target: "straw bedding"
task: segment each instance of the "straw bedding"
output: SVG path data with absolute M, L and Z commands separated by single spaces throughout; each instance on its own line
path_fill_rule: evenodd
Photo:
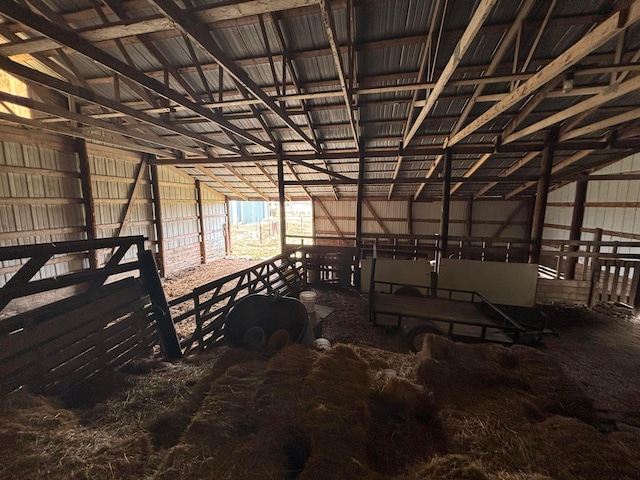
M 177 480 L 218 478 L 239 479 L 344 479 L 383 480 L 454 479 L 461 480 L 640 479 L 640 438 L 628 433 L 601 434 L 592 404 L 544 353 L 525 347 L 504 348 L 499 346 L 458 344 L 441 337 L 427 336 L 419 354 L 394 353 L 370 347 L 339 345 L 321 353 L 294 344 L 273 355 L 223 347 L 213 356 L 154 368 L 150 374 L 124 376 L 127 385 L 111 398 L 91 405 L 68 408 L 54 400 L 19 391 L 3 398 L 0 407 L 0 478 L 64 478 Z

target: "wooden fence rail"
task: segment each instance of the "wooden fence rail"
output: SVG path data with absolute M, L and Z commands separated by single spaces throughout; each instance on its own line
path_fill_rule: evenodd
M 22 267 L 0 289 L 0 311 L 23 297 L 29 299 L 42 296 L 52 300 L 16 314 L 5 314 L 0 320 L 0 391 L 8 391 L 27 384 L 35 392 L 59 393 L 104 371 L 115 369 L 139 355 L 148 355 L 159 342 L 166 359 L 178 358 L 181 354 L 159 279 L 152 252 L 144 250 L 145 238 L 139 236 L 50 244 L 0 248 L 0 261 L 23 261 Z M 95 253 L 99 249 L 113 250 L 112 258 L 101 268 L 87 268 L 55 277 L 32 280 L 53 256 L 83 252 Z M 127 252 L 135 248 L 138 256 L 132 261 L 121 263 Z

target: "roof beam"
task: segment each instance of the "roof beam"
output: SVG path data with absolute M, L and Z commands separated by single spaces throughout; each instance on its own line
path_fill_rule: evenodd
M 172 0 L 149 0 L 164 12 L 169 18 L 173 19 L 183 32 L 193 38 L 209 54 L 214 58 L 221 68 L 246 88 L 250 93 L 263 102 L 265 106 L 271 110 L 303 140 L 317 152 L 321 151 L 318 146 L 303 132 L 301 128 L 290 119 L 284 110 L 253 81 L 243 69 L 236 65 L 232 59 L 225 54 L 215 41 L 206 25 L 197 21 L 186 11 L 177 6 Z M 269 147 L 270 151 L 276 147 Z
M 566 140 L 589 134 L 619 124 L 636 120 L 640 117 L 640 108 L 636 108 L 630 111 L 617 115 L 613 116 L 603 120 L 589 124 L 579 128 L 569 131 L 565 134 L 561 134 L 561 140 Z
M 489 15 L 497 0 L 481 0 L 481 2 L 456 46 L 453 53 L 430 94 L 425 105 L 422 109 L 411 128 L 403 140 L 403 148 L 407 147 L 415 135 L 433 106 L 444 89 L 467 50 L 473 42 L 481 27 Z
M 637 76 L 621 84 L 613 84 L 602 93 L 563 110 L 529 126 L 515 132 L 503 139 L 502 144 L 509 143 L 544 129 L 578 114 L 585 112 L 591 109 L 596 108 L 610 101 L 632 92 L 636 90 L 640 89 L 640 76 Z
M 593 150 L 583 150 L 563 160 L 557 164 L 552 167 L 551 171 L 551 175 L 555 174 L 561 170 L 577 162 L 583 158 L 587 156 L 593 152 Z M 505 200 L 508 200 L 531 187 L 537 183 L 537 181 L 528 181 L 505 195 Z
M 203 135 L 176 126 L 138 110 L 133 109 L 115 101 L 97 94 L 85 88 L 68 83 L 22 65 L 0 55 L 0 69 L 4 70 L 25 80 L 31 81 L 76 98 L 82 99 L 124 114 L 143 122 L 150 124 L 192 139 L 205 144 L 221 148 L 232 153 L 241 153 L 237 148 L 231 147 L 211 139 Z
M 163 157 L 168 155 L 166 151 L 155 148 L 142 145 L 122 138 L 97 135 L 87 132 L 82 129 L 77 127 L 67 126 L 67 127 L 50 123 L 44 123 L 38 120 L 24 118 L 19 116 L 2 113 L 0 111 L 0 120 L 27 127 L 31 127 L 75 138 L 81 138 L 94 143 L 120 148 L 137 152 L 142 152 Z
M 588 33 L 571 47 L 524 83 L 514 90 L 503 99 L 478 117 L 458 133 L 450 138 L 448 145 L 454 145 L 471 134 L 544 85 L 589 54 L 635 23 L 640 19 L 640 0 L 634 0 L 627 10 L 616 12 Z
M 523 23 L 534 4 L 536 0 L 526 0 L 519 10 L 515 20 L 506 33 L 492 59 L 483 77 L 489 77 L 493 75 L 498 67 L 516 35 L 521 29 Z M 473 107 L 482 93 L 486 84 L 480 82 L 476 87 L 472 96 L 467 103 L 459 118 L 453 128 L 451 135 L 455 135 L 462 127 Z M 489 156 L 484 155 L 467 173 L 469 177 L 488 160 Z M 429 178 L 433 173 L 444 156 L 440 154 L 432 164 L 426 176 Z M 451 188 L 451 194 L 462 184 L 458 183 Z M 422 190 L 424 186 L 421 186 L 416 194 L 416 198 Z
M 58 116 L 79 123 L 89 125 L 96 128 L 139 140 L 155 144 L 165 148 L 179 150 L 194 155 L 202 154 L 200 150 L 195 148 L 180 145 L 173 141 L 164 139 L 161 137 L 135 132 L 135 128 L 127 129 L 105 121 L 88 117 L 57 106 L 38 102 L 32 99 L 5 93 L 0 90 L 0 100 L 31 109 L 36 111 Z
M 165 98 L 185 107 L 224 129 L 240 136 L 268 150 L 274 151 L 275 147 L 246 132 L 205 108 L 189 100 L 176 91 L 169 88 L 160 82 L 132 69 L 129 65 L 99 49 L 74 32 L 57 26 L 44 18 L 17 4 L 12 0 L 3 0 L 0 4 L 0 14 L 17 22 L 21 23 L 29 28 L 50 38 L 62 45 L 67 46 L 93 60 Z
M 359 147 L 359 134 L 355 119 L 350 94 L 348 90 L 343 63 L 342 55 L 335 37 L 335 25 L 332 11 L 328 0 L 319 0 L 321 16 L 323 21 L 330 46 L 334 63 L 338 76 L 340 87 L 347 112 L 347 116 L 356 147 Z
M 213 180 L 219 184 L 226 189 L 237 195 L 241 199 L 246 201 L 250 199 L 241 192 L 232 186 L 227 183 L 218 176 L 213 173 L 208 169 L 204 167 L 200 166 L 195 166 L 195 168 L 204 175 Z
M 224 164 L 225 168 L 226 168 L 237 177 L 246 185 L 257 194 L 266 201 L 270 200 L 268 196 L 254 185 L 246 179 L 244 175 L 239 172 L 232 165 L 228 164 Z
M 447 3 L 442 3 L 442 0 L 438 0 L 433 5 L 431 22 L 424 47 L 416 82 L 421 83 L 425 77 L 425 71 L 427 67 L 427 62 L 429 62 L 430 72 L 434 63 L 431 57 L 431 48 L 432 40 L 438 18 L 441 12 L 441 5 L 443 5 L 442 10 L 442 16 L 444 21 L 444 15 Z M 411 126 L 414 111 L 417 106 L 418 97 L 420 90 L 416 89 L 413 92 L 409 106 L 407 118 L 403 130 L 403 138 L 406 136 Z M 397 178 L 404 158 L 402 155 L 398 155 L 396 165 L 394 169 L 393 178 Z M 387 198 L 389 201 L 391 199 L 395 185 L 391 184 L 388 191 Z M 431 80 L 430 75 L 428 80 Z

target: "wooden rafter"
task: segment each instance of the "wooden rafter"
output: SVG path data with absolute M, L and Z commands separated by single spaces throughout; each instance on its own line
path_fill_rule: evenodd
M 255 165 L 272 184 L 277 188 L 278 184 L 276 180 L 274 180 L 273 175 L 268 172 L 264 166 L 258 163 L 255 163 Z M 292 200 L 290 196 L 286 194 L 285 193 L 285 198 L 288 202 Z
M 78 114 L 57 106 L 35 101 L 29 98 L 8 94 L 0 91 L 0 99 L 18 105 L 37 111 L 54 115 L 121 135 L 127 137 L 152 143 L 168 149 L 175 149 L 189 153 L 194 155 L 198 155 L 202 153 L 199 149 L 178 145 L 174 142 L 162 138 L 157 136 L 152 136 L 145 134 L 136 133 L 134 129 L 127 129 L 105 121 Z M 46 123 L 38 120 L 34 120 L 35 123 Z M 40 128 L 47 129 L 44 124 Z
M 438 0 L 433 6 L 430 25 L 426 40 L 423 49 L 419 70 L 417 76 L 417 83 L 423 82 L 428 63 L 431 63 L 431 48 L 433 36 L 441 9 L 441 4 L 446 6 L 446 3 L 442 4 L 442 0 Z M 413 92 L 409 107 L 407 118 L 403 131 L 403 139 L 408 134 L 413 118 L 414 111 L 417 106 L 418 96 L 421 91 L 416 89 Z M 404 158 L 402 155 L 398 155 L 396 165 L 393 174 L 393 179 L 397 178 Z M 391 199 L 395 184 L 392 183 L 389 188 L 387 198 Z M 444 16 L 444 10 L 441 15 Z
M 25 127 L 30 127 L 74 138 L 81 138 L 94 143 L 112 146 L 136 152 L 143 152 L 164 157 L 171 155 L 166 152 L 157 148 L 150 147 L 136 143 L 120 137 L 112 137 L 94 134 L 87 132 L 80 128 L 71 126 L 64 126 L 43 122 L 14 115 L 7 114 L 0 112 L 0 120 Z
M 609 90 L 549 116 L 542 120 L 513 133 L 502 140 L 504 144 L 509 143 L 549 127 L 573 116 L 590 110 L 636 90 L 640 89 L 640 76 L 637 76 Z
M 413 125 L 403 139 L 403 148 L 406 148 L 414 137 L 423 122 L 447 84 L 464 55 L 480 30 L 480 28 L 490 13 L 497 0 L 482 0 L 476 9 L 463 34 L 456 46 L 453 53 L 430 94 L 425 105 L 420 112 Z
M 29 28 L 46 36 L 65 46 L 77 51 L 117 73 L 134 81 L 159 95 L 187 108 L 222 128 L 238 135 L 268 150 L 273 150 L 274 147 L 251 135 L 203 107 L 187 99 L 176 91 L 168 88 L 160 82 L 133 69 L 126 63 L 106 53 L 87 42 L 75 32 L 59 27 L 51 22 L 10 0 L 6 0 L 0 3 L 0 13 L 5 16 L 15 21 L 23 24 Z
M 563 169 L 573 164 L 592 153 L 594 150 L 583 150 L 563 160 L 555 165 L 551 169 L 551 176 L 556 174 Z M 531 187 L 538 182 L 530 181 L 523 184 L 505 195 L 505 199 L 509 199 Z
M 242 174 L 235 168 L 231 165 L 227 164 L 224 164 L 225 168 L 235 175 L 239 179 L 259 196 L 266 201 L 270 200 L 268 196 L 249 181 L 246 178 L 243 174 Z
M 487 69 L 484 76 L 492 76 L 501 62 L 512 42 L 521 28 L 524 21 L 535 3 L 535 0 L 526 0 L 519 10 L 515 20 L 504 36 Z M 478 84 L 453 128 L 451 134 L 454 135 L 459 132 L 484 89 L 485 84 Z M 469 177 L 488 160 L 489 156 L 483 155 L 478 161 L 464 176 Z M 444 156 L 440 154 L 432 164 L 427 174 L 428 179 L 433 173 Z M 462 184 L 458 183 L 452 187 L 451 194 Z M 417 189 L 416 198 L 420 193 L 424 186 L 422 185 Z
M 198 166 L 194 166 L 197 170 L 207 177 L 213 180 L 219 184 L 226 189 L 230 191 L 236 195 L 243 200 L 247 201 L 249 198 L 241 192 L 223 180 L 208 169 L 204 167 Z
M 67 83 L 22 65 L 6 58 L 0 56 L 0 68 L 21 78 L 29 80 L 77 98 L 92 102 L 115 111 L 117 111 L 148 124 L 160 127 L 167 130 L 208 145 L 219 147 L 231 152 L 240 153 L 237 149 L 225 145 L 200 134 L 173 125 L 158 118 L 126 106 L 108 98 L 104 97 L 84 88 Z
M 201 45 L 216 61 L 225 72 L 242 84 L 252 95 L 261 100 L 264 105 L 272 111 L 315 151 L 319 151 L 319 147 L 305 134 L 297 124 L 293 122 L 285 112 L 238 66 L 223 51 L 216 43 L 205 24 L 193 19 L 191 15 L 177 6 L 172 0 L 150 0 L 179 26 L 182 31 Z
M 342 57 L 336 38 L 333 14 L 328 0 L 320 0 L 319 2 L 321 15 L 329 42 L 331 49 L 332 56 L 337 73 L 342 93 L 353 138 L 356 146 L 359 146 L 359 134 L 353 110 L 352 101 L 347 85 Z
M 640 1 L 636 0 L 623 12 L 618 11 L 597 26 L 572 46 L 495 105 L 479 116 L 457 134 L 451 137 L 448 144 L 454 145 L 471 134 L 490 121 L 547 83 L 586 56 L 591 52 L 610 40 L 640 19 Z

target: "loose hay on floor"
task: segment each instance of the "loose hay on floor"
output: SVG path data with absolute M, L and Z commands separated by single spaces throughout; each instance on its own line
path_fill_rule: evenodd
M 485 345 L 461 345 L 440 337 L 427 336 L 424 349 L 417 354 L 393 353 L 371 347 L 338 345 L 322 353 L 294 344 L 273 355 L 226 348 L 208 359 L 158 366 L 156 370 L 128 378 L 129 387 L 110 399 L 87 408 L 70 411 L 51 399 L 19 393 L 3 398 L 0 407 L 0 478 L 70 478 L 174 480 L 221 478 L 250 480 L 265 479 L 311 479 L 416 480 L 420 479 L 501 480 L 640 479 L 640 438 L 628 433 L 601 434 L 594 426 L 594 408 L 581 392 L 544 353 L 524 347 L 507 348 Z M 118 414 L 117 398 L 122 408 Z

